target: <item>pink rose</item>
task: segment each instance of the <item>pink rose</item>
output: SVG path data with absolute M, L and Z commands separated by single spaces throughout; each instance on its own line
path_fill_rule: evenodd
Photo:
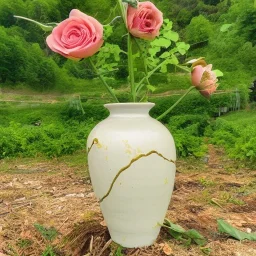
M 69 18 L 63 21 L 56 26 L 53 30 L 51 34 L 47 37 L 46 41 L 51 50 L 60 54 L 68 58 L 75 59 L 79 59 L 88 57 L 93 55 L 99 50 L 103 43 L 103 27 L 97 20 L 92 17 L 85 14 L 74 8 L 70 13 Z
M 214 92 L 215 92 L 218 86 L 217 81 L 218 81 L 216 76 L 214 72 L 212 70 L 212 65 L 210 64 L 206 66 L 198 65 L 196 65 L 193 69 L 191 73 L 191 77 L 192 83 L 196 88 L 204 97 L 209 98 L 210 95 Z
M 139 38 L 151 40 L 155 38 L 155 37 L 159 35 L 159 31 L 162 25 L 163 21 L 163 16 L 162 12 L 158 10 L 154 4 L 148 1 L 144 2 L 139 2 L 137 8 L 134 8 L 129 5 L 128 7 L 127 14 L 127 26 L 130 33 L 134 36 Z

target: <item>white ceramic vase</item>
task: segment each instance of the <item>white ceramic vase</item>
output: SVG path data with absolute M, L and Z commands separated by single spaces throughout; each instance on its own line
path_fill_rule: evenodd
M 91 132 L 87 140 L 89 170 L 92 183 L 95 194 L 99 201 L 103 215 L 109 230 L 112 240 L 121 245 L 128 248 L 137 247 L 148 246 L 154 243 L 160 231 L 160 225 L 164 220 L 174 186 L 176 153 L 174 141 L 172 136 L 166 127 L 156 120 L 149 116 L 149 111 L 154 105 L 154 103 L 113 103 L 104 105 L 110 111 L 110 115 L 96 126 Z

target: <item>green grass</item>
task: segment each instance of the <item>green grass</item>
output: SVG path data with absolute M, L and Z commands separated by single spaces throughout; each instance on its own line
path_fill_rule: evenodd
M 238 112 L 231 112 L 225 116 L 221 117 L 224 119 L 235 124 L 240 127 L 245 127 L 249 125 L 256 126 L 256 109 L 252 110 L 242 110 Z
M 250 110 L 244 110 L 231 113 L 225 116 L 219 118 L 212 124 L 211 129 L 208 129 L 207 134 L 210 138 L 210 142 L 225 148 L 227 153 L 231 157 L 242 161 L 246 164 L 254 164 L 256 161 L 256 109 Z

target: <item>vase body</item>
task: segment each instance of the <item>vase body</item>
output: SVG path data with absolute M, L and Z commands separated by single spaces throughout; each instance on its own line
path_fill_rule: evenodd
M 154 103 L 113 103 L 104 105 L 110 111 L 110 115 L 93 129 L 88 137 L 87 143 L 88 153 L 88 163 L 91 180 L 95 194 L 99 201 L 102 212 L 110 233 L 112 240 L 121 245 L 129 248 L 147 246 L 153 244 L 159 234 L 160 228 L 159 224 L 163 223 L 170 200 L 173 189 L 176 169 L 175 165 L 176 155 L 175 145 L 172 136 L 166 127 L 156 120 L 149 116 L 148 112 L 154 105 Z

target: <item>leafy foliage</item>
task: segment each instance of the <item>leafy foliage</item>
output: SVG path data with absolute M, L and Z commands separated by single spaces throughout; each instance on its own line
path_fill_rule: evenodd
M 62 155 L 71 154 L 80 149 L 84 149 L 86 144 L 86 139 L 89 133 L 95 124 L 95 121 L 92 120 L 89 115 L 82 113 L 78 115 L 72 111 L 72 116 L 69 116 L 68 112 L 69 108 L 65 105 L 61 106 L 51 106 L 47 108 L 34 108 L 33 112 L 29 109 L 24 109 L 8 111 L 9 115 L 8 118 L 3 118 L 0 127 L 0 158 L 20 156 L 31 156 L 42 155 L 50 157 L 57 157 Z
M 197 230 L 193 229 L 185 230 L 184 228 L 177 224 L 175 224 L 171 222 L 167 219 L 165 219 L 165 223 L 164 221 L 163 227 L 167 228 L 170 235 L 177 240 L 181 241 L 184 245 L 189 246 L 193 243 L 194 243 L 200 246 L 205 246 L 207 243 L 207 241 Z
M 244 160 L 248 162 L 255 163 L 256 159 L 256 139 L 256 128 L 254 120 L 254 110 L 250 111 L 243 111 L 238 113 L 234 113 L 226 117 L 218 118 L 211 126 L 211 128 L 208 128 L 206 135 L 211 137 L 210 142 L 224 147 L 229 155 L 235 159 Z
M 224 233 L 236 239 L 242 241 L 240 240 L 245 240 L 245 239 L 249 240 L 256 241 L 256 233 L 249 233 L 243 232 L 235 228 L 231 225 L 225 221 L 221 219 L 217 219 L 218 227 L 219 232 Z
M 47 228 L 37 223 L 35 223 L 34 226 L 36 229 L 42 236 L 43 237 L 47 240 L 51 242 L 52 241 L 57 237 L 58 233 L 58 231 L 54 228 Z
M 199 16 L 192 18 L 191 22 L 190 23 L 186 28 L 186 38 L 188 42 L 192 44 L 201 42 L 209 40 L 213 32 L 213 28 L 209 20 L 206 19 L 203 15 L 199 15 Z

